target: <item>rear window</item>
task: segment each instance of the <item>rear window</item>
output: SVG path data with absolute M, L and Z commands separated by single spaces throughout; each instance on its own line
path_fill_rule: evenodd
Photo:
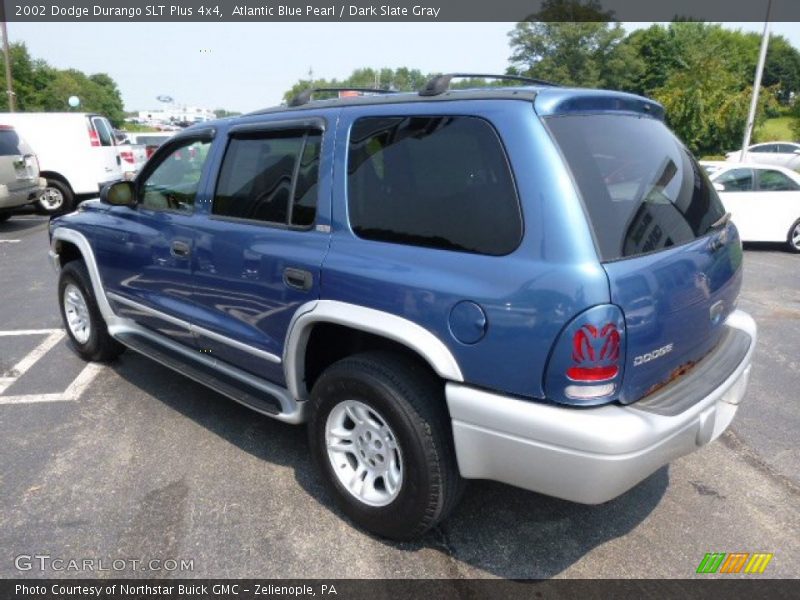
M 724 209 L 706 174 L 686 149 L 662 122 L 648 117 L 616 115 L 576 115 L 547 118 L 547 125 L 561 149 L 581 193 L 602 260 L 607 261 L 644 254 L 689 242 L 708 233 L 712 225 L 724 215 Z
M 522 222 L 516 190 L 504 149 L 496 132 L 488 122 L 479 118 L 454 116 L 415 116 L 411 117 L 371 117 L 357 120 L 352 127 L 348 159 L 348 206 L 351 226 L 358 237 L 379 241 L 491 255 L 507 255 L 519 245 L 522 234 Z
M 15 130 L 7 129 L 2 129 L 0 132 L 0 156 L 13 156 L 28 154 L 26 147 Z

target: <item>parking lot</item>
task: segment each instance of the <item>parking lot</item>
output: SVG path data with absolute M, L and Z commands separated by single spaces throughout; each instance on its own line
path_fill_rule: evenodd
M 398 544 L 371 537 L 352 527 L 336 510 L 311 468 L 304 429 L 286 425 L 255 413 L 129 350 L 113 365 L 96 367 L 82 362 L 69 350 L 56 305 L 56 278 L 47 261 L 46 219 L 23 215 L 0 225 L 0 486 L 0 577 L 92 576 L 84 572 L 18 571 L 13 557 L 38 554 L 66 559 L 192 560 L 192 570 L 143 571 L 128 565 L 117 577 L 448 577 L 538 578 L 543 577 L 691 577 L 706 552 L 765 552 L 775 554 L 762 577 L 795 577 L 800 560 L 800 397 L 800 276 L 800 258 L 768 244 L 745 249 L 745 282 L 739 305 L 758 321 L 760 337 L 748 395 L 731 429 L 712 445 L 661 470 L 623 496 L 600 506 L 579 505 L 488 482 L 472 482 L 454 516 L 419 542 Z

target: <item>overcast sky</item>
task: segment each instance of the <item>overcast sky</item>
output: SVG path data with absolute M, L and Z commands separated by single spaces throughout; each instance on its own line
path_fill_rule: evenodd
M 312 69 L 315 77 L 343 78 L 359 67 L 417 68 L 424 72 L 462 71 L 500 73 L 505 71 L 510 53 L 507 34 L 514 26 L 510 23 L 181 23 L 8 23 L 9 41 L 24 41 L 33 57 L 43 59 L 57 68 L 76 68 L 87 73 L 106 72 L 118 83 L 127 110 L 145 110 L 159 107 L 156 95 L 170 95 L 176 103 L 213 109 L 222 108 L 244 112 L 278 104 L 285 90 Z M 772 32 L 786 36 L 795 47 L 800 48 L 800 23 L 775 23 Z M 735 23 L 724 26 L 761 32 L 763 23 Z M 650 24 L 626 24 L 628 29 Z

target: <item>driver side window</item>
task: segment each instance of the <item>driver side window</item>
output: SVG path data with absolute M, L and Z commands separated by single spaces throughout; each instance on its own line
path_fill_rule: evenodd
M 170 210 L 184 212 L 192 212 L 198 187 L 211 142 L 204 140 L 194 140 L 176 148 L 167 156 L 161 162 L 142 184 L 142 194 L 141 207 L 153 210 Z

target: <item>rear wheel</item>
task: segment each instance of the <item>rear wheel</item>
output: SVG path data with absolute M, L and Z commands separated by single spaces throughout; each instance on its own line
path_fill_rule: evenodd
M 59 279 L 59 304 L 64 325 L 73 346 L 79 355 L 86 360 L 103 362 L 112 360 L 124 351 L 124 347 L 109 335 L 106 324 L 101 314 L 92 290 L 91 282 L 84 262 L 75 260 L 66 264 L 61 271 Z
M 371 352 L 348 357 L 329 367 L 315 384 L 312 393 L 312 414 L 309 431 L 312 454 L 327 487 L 342 510 L 358 525 L 380 536 L 402 540 L 418 537 L 446 517 L 460 497 L 464 482 L 458 473 L 441 381 L 421 365 L 404 357 L 384 352 Z
M 792 226 L 789 231 L 787 238 L 787 244 L 790 250 L 797 253 L 800 253 L 800 219 L 798 219 Z
M 52 216 L 63 214 L 71 211 L 74 207 L 74 196 L 70 188 L 64 183 L 55 179 L 47 179 L 47 183 L 45 188 L 40 195 L 36 206 L 39 212 Z

